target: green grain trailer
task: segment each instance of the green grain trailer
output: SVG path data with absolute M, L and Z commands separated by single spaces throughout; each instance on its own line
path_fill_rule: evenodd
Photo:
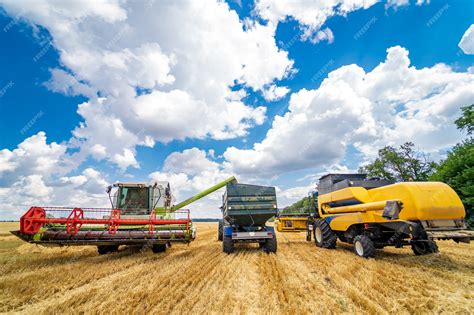
M 277 249 L 276 235 L 273 227 L 266 226 L 266 222 L 277 214 L 277 204 L 275 187 L 241 184 L 233 182 L 226 185 L 226 191 L 223 197 L 223 204 L 221 208 L 223 214 L 223 218 L 219 223 L 219 229 L 218 236 L 219 240 L 223 241 L 223 252 L 228 253 L 233 253 L 235 243 L 243 242 L 250 243 L 248 242 L 258 243 L 261 248 L 267 252 L 271 252 L 275 253 Z

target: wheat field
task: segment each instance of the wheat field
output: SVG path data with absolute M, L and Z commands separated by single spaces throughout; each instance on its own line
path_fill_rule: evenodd
M 339 244 L 336 250 L 317 249 L 313 242 L 306 242 L 304 233 L 278 234 L 278 254 L 265 254 L 254 245 L 243 245 L 232 255 L 222 254 L 221 243 L 216 240 L 217 223 L 197 223 L 198 237 L 191 245 L 174 245 L 164 253 L 154 254 L 149 250 L 144 251 L 123 247 L 116 253 L 98 256 L 95 247 L 46 248 L 24 243 L 7 232 L 18 227 L 16 223 L 0 223 L 0 312 L 41 313 L 83 312 L 88 313 L 120 313 L 124 312 L 170 314 L 183 313 L 387 313 L 472 313 L 474 309 L 474 244 L 457 244 L 445 241 L 438 242 L 441 253 L 422 257 L 414 256 L 409 248 L 378 251 L 375 259 L 365 259 L 355 256 L 350 245 Z

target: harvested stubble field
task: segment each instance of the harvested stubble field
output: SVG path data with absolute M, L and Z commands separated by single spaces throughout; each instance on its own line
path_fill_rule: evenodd
M 24 243 L 9 234 L 8 230 L 18 228 L 16 223 L 0 223 L 0 230 L 0 311 L 32 313 L 92 312 L 115 313 L 129 312 L 148 313 L 310 313 L 472 313 L 474 309 L 474 244 L 456 244 L 452 242 L 439 242 L 440 254 L 421 257 L 414 256 L 409 249 L 388 249 L 378 252 L 375 259 L 366 260 L 355 256 L 350 246 L 339 244 L 337 250 L 317 249 L 313 243 L 305 242 L 305 234 L 278 234 L 278 254 L 264 254 L 255 246 L 243 246 L 233 255 L 222 254 L 221 243 L 216 240 L 217 223 L 198 223 L 198 239 L 190 245 L 175 245 L 165 253 L 153 254 L 151 250 L 141 251 L 123 247 L 116 253 L 99 256 L 94 247 L 44 248 Z

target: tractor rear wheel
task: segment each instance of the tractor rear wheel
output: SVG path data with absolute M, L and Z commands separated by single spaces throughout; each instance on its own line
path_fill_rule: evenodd
M 231 237 L 227 236 L 223 236 L 223 252 L 229 254 L 234 252 L 234 243 Z
M 375 247 L 373 242 L 368 236 L 364 235 L 357 235 L 354 239 L 353 243 L 354 245 L 354 251 L 358 256 L 366 258 L 375 256 Z
M 165 244 L 153 244 L 152 248 L 152 252 L 155 253 L 159 253 L 164 252 L 166 251 L 167 245 Z
M 413 251 L 415 255 L 424 255 L 439 252 L 438 247 L 436 243 L 432 240 L 425 240 L 423 241 L 415 241 L 411 242 L 411 246 Z
M 221 241 L 223 240 L 223 220 L 219 220 L 218 225 L 218 240 Z
M 264 247 L 265 252 L 270 253 L 276 253 L 277 251 L 277 243 L 276 236 L 277 235 L 273 234 L 273 237 L 269 239 L 266 240 Z
M 328 222 L 324 219 L 320 219 L 316 221 L 315 220 L 314 229 L 314 237 L 316 245 L 316 246 L 329 249 L 332 249 L 336 247 L 337 237 L 336 235 L 331 229 Z

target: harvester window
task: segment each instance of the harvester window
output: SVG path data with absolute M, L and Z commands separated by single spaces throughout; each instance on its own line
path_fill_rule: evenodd
M 124 209 L 148 209 L 149 198 L 148 193 L 148 188 L 122 188 L 122 193 L 120 198 L 119 207 L 117 208 Z

